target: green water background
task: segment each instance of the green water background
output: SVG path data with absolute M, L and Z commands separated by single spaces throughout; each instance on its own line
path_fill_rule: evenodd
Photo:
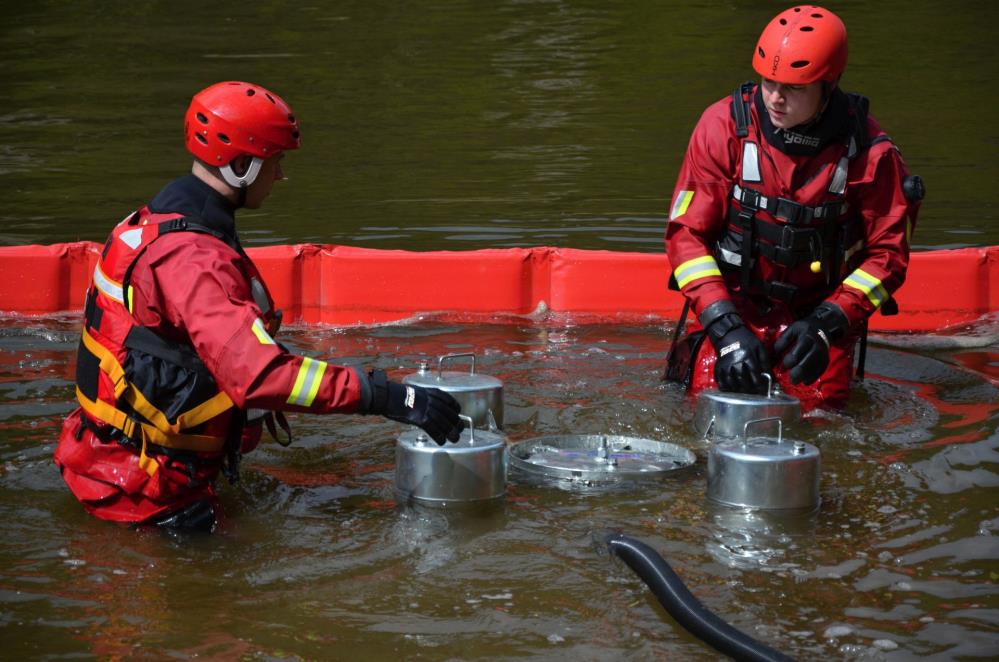
M 303 125 L 303 149 L 286 160 L 288 178 L 262 211 L 239 216 L 249 244 L 314 242 L 423 250 L 542 245 L 661 252 L 665 213 L 690 131 L 703 108 L 755 74 L 748 63 L 758 33 L 784 2 L 521 1 L 323 2 L 4 2 L 0 27 L 0 245 L 103 239 L 111 225 L 189 167 L 182 141 L 182 115 L 193 92 L 222 79 L 245 79 L 267 86 L 289 100 Z M 911 170 L 923 176 L 929 192 L 913 242 L 920 249 L 999 244 L 993 193 L 999 172 L 996 28 L 999 6 L 987 1 L 907 2 L 830 2 L 849 27 L 851 57 L 842 87 L 871 96 L 872 111 L 901 148 Z

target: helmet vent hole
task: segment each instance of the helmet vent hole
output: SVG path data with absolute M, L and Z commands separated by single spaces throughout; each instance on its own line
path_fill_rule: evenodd
M 265 93 L 265 95 L 270 102 L 271 100 L 271 103 L 276 105 L 276 103 L 272 96 L 269 94 Z
M 810 32 L 814 30 L 815 29 L 811 26 L 803 26 L 799 29 L 803 32 Z
M 297 140 L 299 138 L 300 134 L 297 130 L 292 133 L 292 137 Z
M 208 142 L 206 138 L 199 133 L 195 133 L 194 136 L 203 146 L 207 146 Z
M 296 120 L 294 115 L 290 114 L 287 116 L 288 118 L 289 123 L 294 124 L 295 124 Z
M 217 137 L 222 143 L 227 144 L 231 144 L 231 140 L 230 139 L 227 135 L 222 133 L 217 133 Z
M 205 125 L 209 124 L 208 123 L 208 118 L 202 113 L 197 111 L 196 116 L 197 120 L 201 123 Z
M 798 69 L 806 67 L 810 64 L 810 61 L 804 60 L 799 60 L 791 63 L 791 68 Z
M 764 50 L 763 51 L 762 47 L 758 47 L 758 54 L 761 58 L 765 59 L 766 57 Z
M 787 20 L 781 17 L 779 21 L 781 25 L 787 25 Z
M 249 98 L 250 97 L 254 96 L 256 92 L 255 91 L 255 90 L 251 88 L 246 90 L 246 94 Z

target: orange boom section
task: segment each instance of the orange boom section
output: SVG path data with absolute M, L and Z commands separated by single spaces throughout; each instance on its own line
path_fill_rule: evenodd
M 666 287 L 671 267 L 664 254 L 585 250 L 545 247 L 423 252 L 369 249 L 345 246 L 304 244 L 250 248 L 247 252 L 259 268 L 286 320 L 342 326 L 390 322 L 424 315 L 451 321 L 494 322 L 551 312 L 577 323 L 675 321 L 682 307 L 682 296 Z M 999 309 L 999 246 L 912 253 L 907 281 L 895 295 L 901 312 L 895 316 L 874 315 L 870 321 L 873 330 L 926 331 L 969 323 Z M 79 311 L 101 246 L 91 241 L 61 244 L 0 247 L 0 312 L 33 316 Z

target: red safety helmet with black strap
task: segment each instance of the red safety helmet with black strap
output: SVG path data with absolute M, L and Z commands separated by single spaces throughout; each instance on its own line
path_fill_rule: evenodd
M 819 81 L 835 84 L 843 73 L 847 60 L 847 35 L 845 26 L 841 19 L 829 10 L 813 5 L 800 5 L 784 11 L 773 18 L 760 35 L 753 58 L 753 67 L 764 78 L 790 85 L 801 85 Z
M 193 98 L 185 116 L 185 141 L 188 151 L 208 165 L 219 167 L 224 180 L 235 188 L 245 188 L 252 184 L 259 172 L 263 160 L 285 151 L 300 147 L 300 135 L 297 120 L 290 106 L 279 96 L 258 85 L 239 81 L 227 81 L 215 84 L 197 93 Z M 232 167 L 232 161 L 241 156 L 252 156 L 250 165 L 243 174 L 237 174 Z

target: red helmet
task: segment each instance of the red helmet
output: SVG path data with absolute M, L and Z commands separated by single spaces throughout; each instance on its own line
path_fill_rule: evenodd
M 297 121 L 291 108 L 277 95 L 260 86 L 245 82 L 229 81 L 215 84 L 197 93 L 193 98 L 185 116 L 185 141 L 188 151 L 205 163 L 220 167 L 227 182 L 236 187 L 248 186 L 256 176 L 262 160 L 288 150 L 296 149 L 301 145 Z M 230 166 L 233 159 L 244 155 L 254 157 L 251 167 L 241 176 L 235 175 Z
M 828 10 L 814 5 L 802 5 L 786 10 L 775 17 L 766 27 L 760 35 L 753 58 L 753 68 L 765 78 L 786 84 L 806 84 L 818 81 L 836 82 L 844 71 L 847 60 L 847 37 L 845 25 L 835 14 Z

